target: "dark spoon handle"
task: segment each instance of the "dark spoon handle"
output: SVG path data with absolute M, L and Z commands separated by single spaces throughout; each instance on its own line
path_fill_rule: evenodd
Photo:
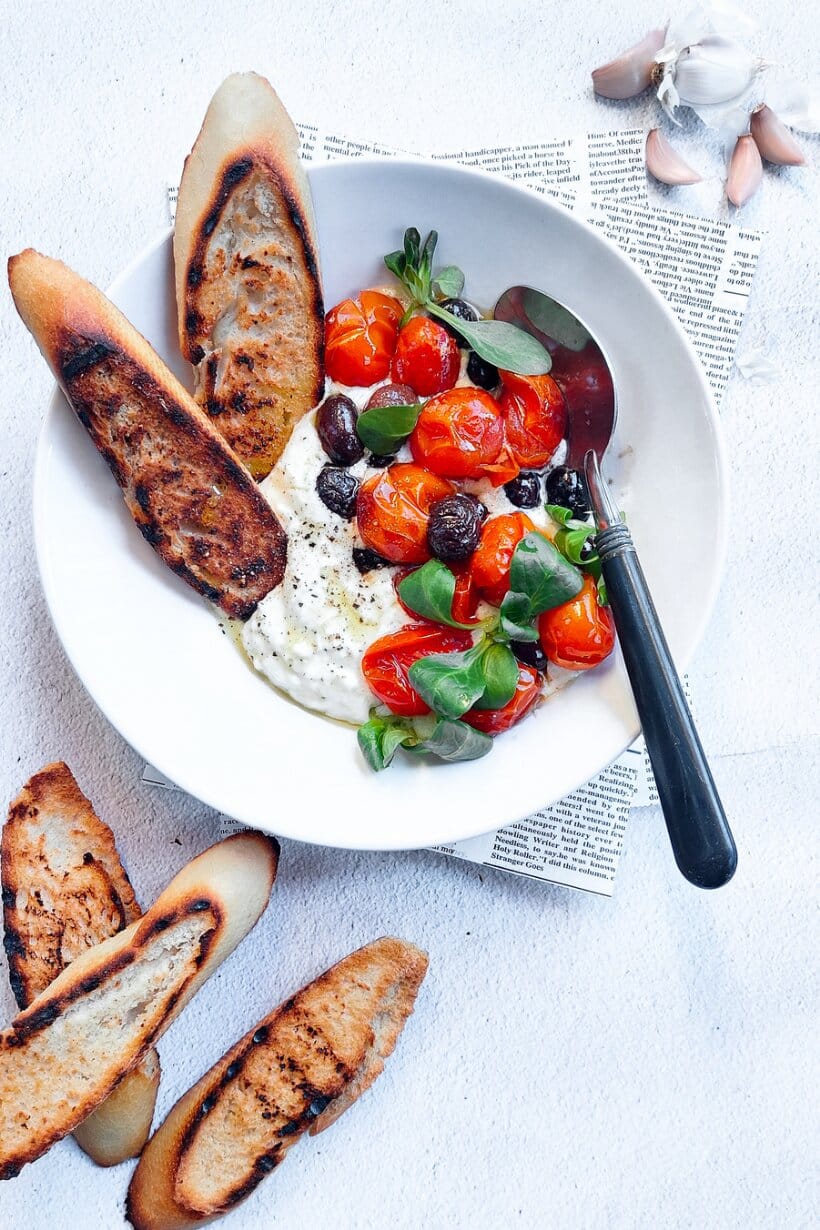
M 621 523 L 601 530 L 595 540 L 622 651 L 638 710 L 675 859 L 683 876 L 699 888 L 719 888 L 730 880 L 738 864 L 736 847 L 641 568 L 629 530 Z

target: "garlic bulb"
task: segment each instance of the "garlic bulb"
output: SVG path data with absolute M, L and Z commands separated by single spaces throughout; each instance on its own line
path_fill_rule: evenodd
M 651 83 L 656 52 L 664 45 L 665 29 L 657 29 L 650 32 L 638 43 L 624 52 L 618 57 L 592 72 L 593 89 L 598 94 L 607 98 L 621 100 L 633 97 L 647 88 Z
M 645 158 L 647 169 L 651 175 L 662 183 L 673 186 L 694 184 L 702 181 L 702 176 L 687 164 L 674 149 L 659 129 L 653 129 L 648 133 L 645 150 Z
M 760 153 L 766 161 L 778 165 L 789 165 L 798 166 L 806 163 L 802 151 L 789 130 L 778 118 L 769 106 L 763 105 L 752 114 L 750 125 L 751 134 Z
M 705 37 L 697 44 L 686 47 L 680 52 L 672 68 L 667 64 L 667 70 L 672 72 L 676 91 L 682 104 L 691 105 L 723 103 L 738 97 L 750 86 L 758 69 L 757 59 L 740 44 L 720 36 L 713 35 Z
M 754 194 L 761 183 L 762 175 L 762 163 L 761 156 L 753 136 L 749 133 L 738 137 L 730 162 L 726 190 L 729 201 L 739 207 L 745 204 Z

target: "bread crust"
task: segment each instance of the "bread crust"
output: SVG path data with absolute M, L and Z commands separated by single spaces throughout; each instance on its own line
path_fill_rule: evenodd
M 111 830 L 100 820 L 65 762 L 54 762 L 33 775 L 10 806 L 0 843 L 4 938 L 11 986 L 20 1008 L 25 1008 L 79 953 L 113 935 L 142 916 L 129 880 L 119 858 Z M 109 1166 L 138 1155 L 149 1135 L 160 1077 L 160 1063 L 152 1049 L 107 1099 L 73 1133 L 80 1147 L 100 1165 Z
M 427 966 L 426 954 L 399 939 L 384 937 L 349 955 L 277 1008 L 236 1043 L 177 1103 L 144 1150 L 128 1191 L 127 1215 L 137 1230 L 168 1230 L 201 1224 L 234 1208 L 276 1167 L 299 1138 L 317 1125 L 326 1126 L 363 1093 L 381 1071 L 411 1011 Z
M 192 861 L 176 876 L 141 920 L 78 956 L 0 1035 L 0 1179 L 11 1178 L 74 1128 L 113 1091 L 125 1074 L 133 1069 L 203 983 L 254 925 L 267 903 L 278 865 L 278 842 L 261 834 L 244 832 L 223 841 Z
M 200 132 L 183 170 L 177 205 L 174 246 L 180 350 L 195 367 L 196 399 L 257 480 L 263 478 L 278 460 L 297 421 L 321 399 L 324 382 L 324 315 L 314 216 L 308 183 L 298 154 L 298 133 L 274 90 L 264 78 L 248 72 L 229 76 L 212 99 Z
M 281 582 L 286 562 L 286 534 L 245 468 L 215 428 L 145 340 L 102 293 L 63 264 L 29 249 L 9 260 L 9 281 L 17 310 L 32 333 L 67 398 L 118 482 L 129 510 L 144 538 L 176 574 L 233 618 L 247 619 L 263 596 Z

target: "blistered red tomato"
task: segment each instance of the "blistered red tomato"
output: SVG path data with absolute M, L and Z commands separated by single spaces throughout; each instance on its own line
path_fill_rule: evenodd
M 367 684 L 376 697 L 394 713 L 401 716 L 421 716 L 431 711 L 409 682 L 408 673 L 411 666 L 419 659 L 428 655 L 467 650 L 472 645 L 472 638 L 470 632 L 440 627 L 426 622 L 406 626 L 396 632 L 378 639 L 366 651 L 362 660 L 362 670 Z
M 567 423 L 566 406 L 562 392 L 550 375 L 524 376 L 501 370 L 502 390 L 500 402 L 505 422 L 506 439 L 515 460 L 522 469 L 539 469 L 546 465 L 566 433 Z
M 460 563 L 452 563 L 447 565 L 455 576 L 455 588 L 451 612 L 454 619 L 461 623 L 471 623 L 477 620 L 479 597 L 472 578 L 468 560 Z M 422 618 L 402 601 L 398 588 L 402 580 L 413 572 L 414 568 L 404 567 L 396 569 L 393 578 L 398 603 L 410 616 L 416 619 Z
M 535 530 L 536 526 L 525 513 L 516 512 L 489 518 L 484 523 L 479 544 L 470 561 L 470 569 L 473 581 L 480 594 L 490 603 L 499 606 L 510 587 L 510 569 L 513 553 L 519 541 L 528 533 Z
M 441 477 L 462 479 L 481 476 L 485 466 L 497 459 L 504 440 L 504 426 L 499 405 L 489 393 L 475 388 L 463 387 L 451 389 L 431 398 L 424 405 L 409 441 L 413 459 Z
M 519 663 L 519 676 L 515 691 L 509 703 L 497 710 L 473 708 L 464 715 L 463 720 L 476 729 L 488 734 L 498 734 L 506 731 L 516 724 L 534 707 L 541 693 L 542 678 L 534 668 L 524 663 Z
M 393 563 L 422 563 L 431 557 L 427 542 L 427 530 L 430 508 L 436 501 L 454 493 L 455 489 L 451 483 L 412 463 L 399 463 L 377 473 L 363 483 L 358 491 L 356 512 L 358 531 L 365 545 Z
M 410 319 L 399 331 L 392 363 L 392 376 L 395 381 L 410 385 L 418 395 L 428 397 L 452 388 L 458 379 L 460 368 L 460 352 L 457 342 L 443 326 L 425 316 L 417 316 Z
M 356 299 L 345 299 L 327 313 L 325 325 L 325 366 L 330 378 L 342 384 L 354 386 L 369 386 L 388 377 L 403 309 L 398 299 L 374 290 L 364 290 Z
M 550 662 L 570 670 L 584 670 L 599 665 L 613 650 L 615 639 L 614 623 L 610 610 L 599 604 L 597 586 L 593 577 L 586 575 L 580 593 L 573 599 L 542 614 L 539 618 L 539 632 L 542 646 Z

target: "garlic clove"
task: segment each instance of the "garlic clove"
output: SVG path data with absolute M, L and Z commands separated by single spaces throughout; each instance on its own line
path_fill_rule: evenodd
M 754 79 L 760 67 L 758 60 L 742 46 L 730 39 L 710 34 L 696 44 L 685 47 L 680 53 L 673 68 L 674 80 L 681 102 L 686 105 L 723 103 L 735 99 L 747 89 Z
M 752 135 L 749 133 L 739 136 L 731 157 L 726 188 L 728 198 L 731 203 L 739 207 L 745 204 L 754 194 L 761 183 L 762 175 L 762 162 L 760 153 Z
M 659 129 L 651 129 L 646 137 L 645 158 L 647 169 L 654 178 L 667 185 L 690 185 L 702 181 L 702 176 L 682 159 Z
M 594 92 L 606 98 L 621 100 L 631 98 L 645 90 L 650 84 L 656 53 L 663 47 L 665 39 L 665 29 L 656 29 L 651 31 L 638 43 L 624 52 L 619 57 L 596 69 L 591 73 Z
M 805 164 L 805 158 L 800 147 L 788 129 L 767 105 L 763 105 L 752 114 L 750 124 L 751 134 L 762 157 L 771 164 L 799 166 Z

